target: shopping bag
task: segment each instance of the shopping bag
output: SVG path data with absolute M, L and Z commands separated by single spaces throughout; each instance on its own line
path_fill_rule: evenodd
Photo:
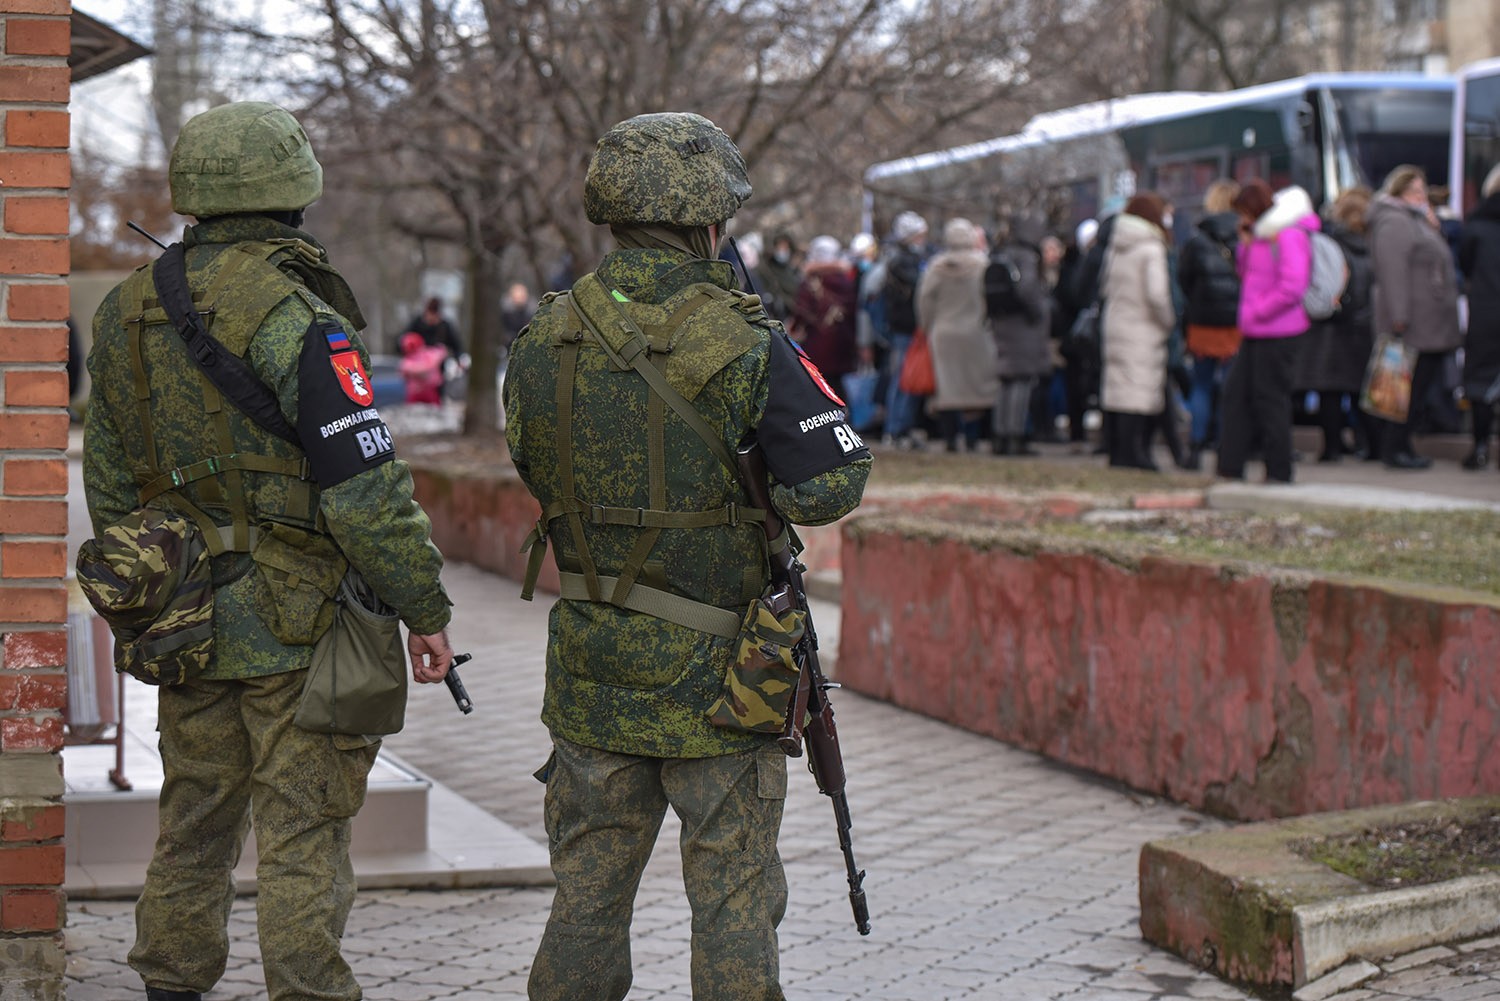
M 879 379 L 879 373 L 871 369 L 845 374 L 842 381 L 850 425 L 857 431 L 864 431 L 874 424 L 878 416 L 878 408 L 876 398 L 876 390 Z
M 1405 423 L 1409 411 L 1414 352 L 1398 338 L 1382 334 L 1375 346 L 1365 376 L 1361 398 L 1361 407 L 1366 413 L 1397 423 Z
M 925 396 L 933 394 L 936 388 L 935 373 L 930 347 L 924 330 L 919 328 L 915 332 L 904 358 L 899 380 L 899 389 L 911 396 Z

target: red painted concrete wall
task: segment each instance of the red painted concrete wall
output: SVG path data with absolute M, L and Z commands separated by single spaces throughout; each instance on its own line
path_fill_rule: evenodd
M 418 501 L 433 521 L 433 540 L 447 559 L 472 564 L 520 581 L 524 577 L 527 558 L 519 549 L 540 515 L 540 507 L 514 472 L 509 469 L 483 475 L 462 475 L 437 467 L 423 467 L 418 460 L 412 468 Z M 841 545 L 838 525 L 797 529 L 806 547 L 802 561 L 812 570 L 838 569 Z M 538 583 L 538 591 L 554 594 L 558 591 L 557 573 L 549 548 Z
M 838 679 L 851 688 L 1187 803 L 1248 820 L 1406 800 L 1500 792 L 1500 612 L 1490 604 L 1435 598 L 1337 582 L 1279 582 L 1166 559 L 1148 559 L 1132 570 L 1094 556 L 1043 552 L 1032 555 L 866 524 L 844 535 L 844 590 Z

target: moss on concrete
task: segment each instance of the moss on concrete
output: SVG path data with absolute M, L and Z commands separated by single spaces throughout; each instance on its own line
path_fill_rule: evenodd
M 1089 553 L 1126 568 L 1137 567 L 1143 559 L 1156 556 L 1220 565 L 1229 576 L 1268 575 L 1289 582 L 1278 610 L 1278 625 L 1284 647 L 1300 648 L 1305 623 L 1305 598 L 1297 595 L 1311 576 L 1333 577 L 1400 590 L 1443 601 L 1500 597 L 1500 513 L 1484 511 L 1432 512 L 1317 512 L 1269 517 L 1244 513 L 1205 511 L 1158 511 L 1128 520 L 1032 520 L 1024 525 L 974 524 L 923 515 L 873 514 L 850 526 L 857 533 L 893 529 L 931 540 L 962 539 L 983 550 L 1002 548 L 1025 554 L 1043 551 Z

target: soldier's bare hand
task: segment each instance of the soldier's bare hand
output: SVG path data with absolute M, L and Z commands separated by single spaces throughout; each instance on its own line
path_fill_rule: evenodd
M 409 633 L 407 643 L 411 663 L 413 680 L 419 683 L 436 683 L 442 681 L 449 669 L 453 654 L 445 629 L 436 634 L 429 635 Z

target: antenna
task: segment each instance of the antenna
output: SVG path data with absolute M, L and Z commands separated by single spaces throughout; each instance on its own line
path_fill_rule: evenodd
M 166 245 L 133 221 L 127 220 L 127 226 L 139 234 L 145 237 L 162 249 L 164 250 L 168 249 Z
M 748 287 L 748 292 L 752 294 L 759 294 L 749 270 L 746 266 L 733 236 L 727 236 L 726 241 L 733 254 Z

